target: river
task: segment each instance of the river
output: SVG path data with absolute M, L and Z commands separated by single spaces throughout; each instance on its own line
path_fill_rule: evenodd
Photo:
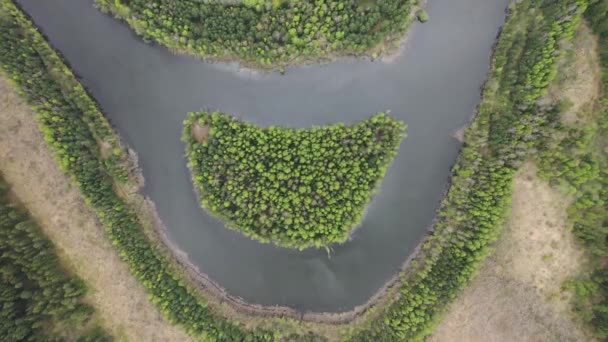
M 90 0 L 18 0 L 21 5 L 80 76 L 126 143 L 137 152 L 146 183 L 143 193 L 153 201 L 173 243 L 188 255 L 193 264 L 233 295 L 255 304 L 288 306 L 299 311 L 344 312 L 364 303 L 394 275 L 427 232 L 447 185 L 451 169 L 461 144 L 451 135 L 469 121 L 480 99 L 480 88 L 488 72 L 492 45 L 505 16 L 508 0 L 429 0 L 427 8 L 431 20 L 425 24 L 413 24 L 403 52 L 389 62 L 347 58 L 330 63 L 288 68 L 286 74 L 252 72 L 232 64 L 208 63 L 192 57 L 174 55 L 162 47 L 145 43 L 123 23 L 97 11 Z M 259 243 L 224 227 L 222 223 L 206 214 L 197 203 L 184 156 L 184 145 L 180 140 L 182 124 L 187 112 L 203 109 L 220 109 L 257 124 L 307 127 L 338 122 L 353 123 L 379 111 L 391 110 L 391 114 L 408 124 L 408 133 L 378 193 L 370 204 L 364 221 L 347 244 L 332 246 L 329 255 L 325 249 L 309 249 L 301 252 Z

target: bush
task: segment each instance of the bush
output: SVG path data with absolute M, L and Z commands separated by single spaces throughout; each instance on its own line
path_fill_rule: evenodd
M 602 97 L 598 106 L 594 107 L 591 121 L 566 127 L 558 122 L 554 132 L 547 138 L 539 158 L 542 174 L 546 178 L 569 189 L 574 200 L 568 209 L 568 219 L 572 225 L 572 230 L 574 234 L 591 255 L 591 263 L 587 268 L 592 269 L 591 274 L 572 281 L 568 285 L 575 290 L 575 306 L 578 317 L 592 327 L 598 339 L 605 340 L 608 336 L 608 272 L 604 264 L 597 261 L 604 260 L 608 255 L 608 148 L 605 141 L 608 134 L 608 59 L 608 2 L 599 0 L 592 0 L 585 14 L 590 26 L 599 39 L 599 50 L 603 84 L 602 89 Z
M 492 83 L 499 85 L 497 89 L 486 89 L 476 118 L 467 131 L 461 155 L 453 170 L 452 186 L 443 202 L 434 232 L 426 242 L 412 269 L 406 274 L 397 299 L 383 311 L 379 318 L 356 330 L 350 338 L 354 341 L 403 341 L 420 340 L 428 333 L 446 306 L 469 281 L 500 230 L 509 201 L 513 175 L 519 163 L 538 147 L 550 127 L 552 113 L 539 108 L 537 101 L 555 75 L 559 42 L 570 39 L 587 2 L 583 0 L 523 0 L 517 3 L 501 34 L 493 59 Z M 0 0 L 0 61 L 3 68 L 35 108 L 46 139 L 66 172 L 70 174 L 106 228 L 109 236 L 132 272 L 149 291 L 154 302 L 171 321 L 184 326 L 192 335 L 214 341 L 268 341 L 276 339 L 275 333 L 261 330 L 250 331 L 216 315 L 182 283 L 163 257 L 147 240 L 134 213 L 113 190 L 112 175 L 99 155 L 93 122 L 105 122 L 98 109 L 85 111 L 75 103 L 88 98 L 73 76 L 31 24 L 10 0 Z M 65 74 L 72 83 L 57 82 L 56 74 Z M 527 23 L 524 28 L 515 20 L 524 15 Z M 68 83 L 75 87 L 61 87 Z
M 429 16 L 427 12 L 423 9 L 417 11 L 417 19 L 422 23 L 424 23 L 428 21 L 429 20 Z

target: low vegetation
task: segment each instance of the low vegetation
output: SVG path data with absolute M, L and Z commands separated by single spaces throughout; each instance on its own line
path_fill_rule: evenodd
M 416 15 L 418 20 L 422 23 L 424 23 L 428 21 L 429 20 L 429 16 L 427 12 L 423 9 L 419 9 L 421 10 L 418 10 Z
M 82 301 L 87 288 L 80 279 L 68 273 L 59 262 L 52 243 L 48 240 L 34 221 L 29 217 L 28 213 L 9 192 L 9 187 L 0 175 L 0 334 L 5 341 L 16 341 L 57 340 L 68 338 L 82 342 L 94 341 L 99 342 L 113 340 L 102 329 L 89 324 L 94 312 L 92 307 Z
M 296 62 L 330 57 L 334 55 L 348 55 L 375 54 L 388 41 L 404 34 L 412 19 L 411 12 L 417 0 L 388 0 L 376 1 L 340 0 L 273 1 L 257 0 L 239 1 L 228 3 L 191 0 L 174 1 L 166 0 L 130 0 L 96 0 L 97 5 L 103 10 L 125 20 L 143 37 L 155 41 L 172 49 L 215 59 L 237 59 L 253 65 L 269 68 Z
M 256 239 L 281 245 L 300 248 L 326 245 L 333 242 L 344 242 L 352 229 L 361 222 L 365 207 L 393 158 L 404 135 L 405 125 L 381 112 L 350 127 L 342 124 L 298 130 L 277 127 L 261 128 L 217 112 L 191 113 L 185 125 L 183 138 L 187 144 L 187 154 L 195 185 L 200 195 L 202 206 L 213 214 L 226 220 L 229 225 Z
M 478 341 L 494 340 L 523 341 L 527 340 L 576 341 L 589 340 L 593 337 L 577 317 L 588 321 L 595 316 L 591 299 L 600 299 L 597 279 L 590 279 L 589 272 L 599 266 L 595 260 L 601 260 L 601 253 L 585 253 L 585 246 L 604 245 L 601 223 L 605 210 L 598 201 L 603 187 L 600 172 L 606 168 L 602 141 L 606 136 L 606 130 L 601 128 L 607 118 L 601 114 L 600 92 L 600 71 L 597 38 L 584 23 L 578 29 L 572 44 L 564 43 L 558 75 L 549 88 L 549 92 L 541 101 L 555 107 L 559 110 L 538 153 L 519 169 L 515 177 L 512 205 L 507 223 L 492 254 L 485 262 L 475 279 L 450 307 L 449 311 L 433 334 L 433 341 Z M 587 18 L 595 10 L 593 2 L 585 13 Z M 589 204 L 585 207 L 575 204 L 583 200 Z M 572 315 L 572 308 L 581 315 Z M 604 336 L 598 333 L 599 340 L 605 340 Z M 539 175 L 535 164 L 541 167 Z

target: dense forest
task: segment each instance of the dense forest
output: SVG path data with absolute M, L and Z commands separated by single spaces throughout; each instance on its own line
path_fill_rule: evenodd
M 58 259 L 53 245 L 29 216 L 27 211 L 21 206 L 9 192 L 9 187 L 0 176 L 0 338 L 4 341 L 61 341 L 65 339 L 76 340 L 80 342 L 100 342 L 113 340 L 100 328 L 88 324 L 95 310 L 82 301 L 87 288 L 81 280 L 71 275 L 63 268 Z
M 375 54 L 373 50 L 389 40 L 398 38 L 404 34 L 411 20 L 410 12 L 417 0 L 383 0 L 379 1 L 337 0 L 274 1 L 254 0 L 227 3 L 192 0 L 96 0 L 97 5 L 104 11 L 108 11 L 125 20 L 143 37 L 155 41 L 172 49 L 215 59 L 238 59 L 253 65 L 270 68 L 291 63 L 340 55 L 358 55 L 366 53 Z
M 599 39 L 599 50 L 602 75 L 602 94 L 597 104 L 586 113 L 585 118 L 575 123 L 565 124 L 556 119 L 552 133 L 548 136 L 539 155 L 539 162 L 543 176 L 562 188 L 566 189 L 575 198 L 568 210 L 568 215 L 574 234 L 585 247 L 589 254 L 591 272 L 569 282 L 566 286 L 574 290 L 576 296 L 575 309 L 581 319 L 590 324 L 599 339 L 604 341 L 608 336 L 608 269 L 606 269 L 606 259 L 608 255 L 608 2 L 600 0 L 592 0 L 585 14 L 587 22 Z
M 340 124 L 298 130 L 278 127 L 259 128 L 218 112 L 190 113 L 185 123 L 183 138 L 187 145 L 187 154 L 195 185 L 200 195 L 201 205 L 213 214 L 226 220 L 228 225 L 256 239 L 285 246 L 302 248 L 346 241 L 351 230 L 361 222 L 365 207 L 396 153 L 405 131 L 405 125 L 382 112 L 351 126 Z

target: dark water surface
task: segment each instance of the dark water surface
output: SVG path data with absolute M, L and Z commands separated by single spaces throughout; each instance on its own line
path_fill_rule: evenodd
M 137 152 L 146 182 L 144 193 L 153 200 L 173 242 L 188 254 L 193 263 L 231 293 L 253 303 L 288 306 L 301 310 L 340 312 L 364 303 L 397 271 L 431 224 L 460 145 L 450 134 L 468 122 L 480 98 L 479 90 L 488 69 L 492 44 L 503 21 L 508 0 L 429 0 L 427 9 L 431 19 L 427 24 L 413 24 L 405 52 L 391 63 L 346 59 L 329 64 L 289 68 L 286 76 L 239 71 L 232 65 L 206 63 L 194 58 L 171 55 L 165 48 L 145 44 L 125 25 L 93 9 L 92 0 L 18 0 L 56 48 L 60 50 L 91 91 L 126 142 Z M 362 226 L 348 243 L 334 246 L 330 256 L 323 250 L 294 251 L 256 242 L 228 229 L 201 210 L 195 199 L 180 137 L 185 114 L 203 108 L 220 109 L 261 125 L 281 125 L 299 127 L 361 120 L 378 111 L 389 110 L 409 126 L 408 135 L 387 175 L 379 193 L 372 202 Z

